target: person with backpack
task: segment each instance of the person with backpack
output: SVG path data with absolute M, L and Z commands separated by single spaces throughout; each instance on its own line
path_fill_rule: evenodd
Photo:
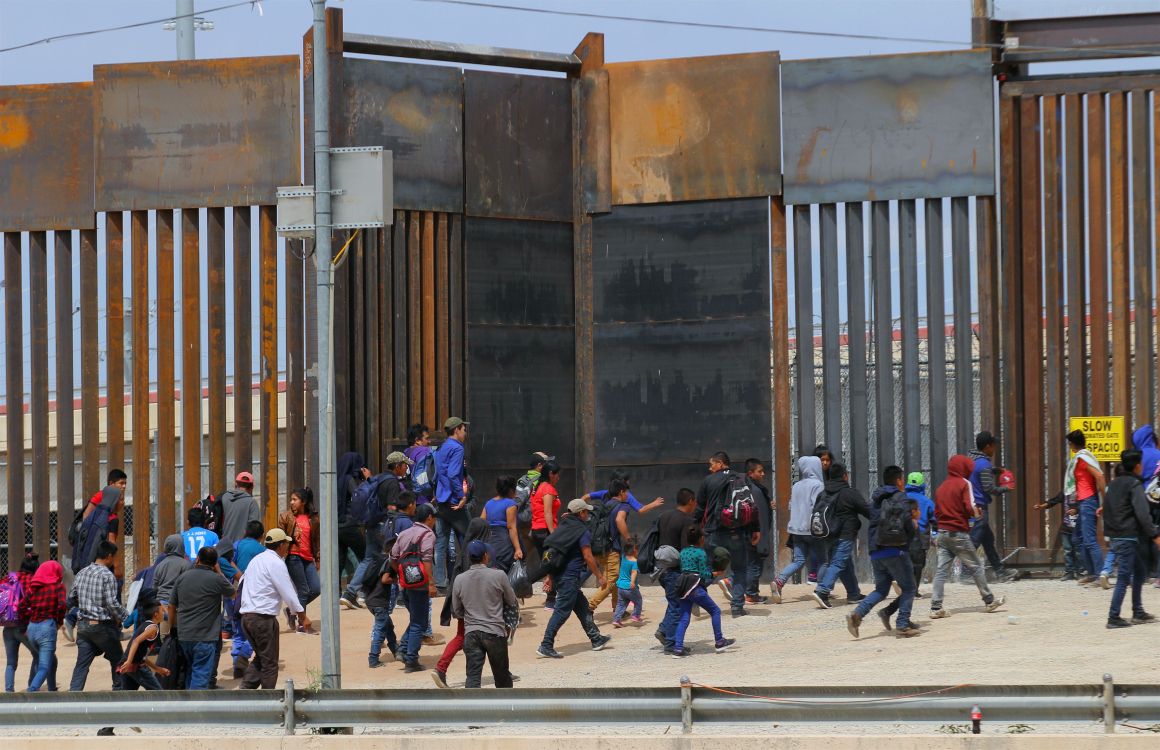
M 974 461 L 967 456 L 959 454 L 948 459 L 948 477 L 938 487 L 935 497 L 935 514 L 938 531 L 935 543 L 938 552 L 936 572 L 934 578 L 930 615 L 933 620 L 951 616 L 943 607 L 944 588 L 954 559 L 961 560 L 964 573 L 972 577 L 983 600 L 985 611 L 989 613 L 998 610 L 1005 602 L 1005 597 L 995 597 L 987 583 L 985 569 L 976 552 L 976 545 L 970 533 L 971 520 L 982 515 L 982 508 L 975 504 L 974 488 L 970 478 L 974 469 Z
M 824 490 L 816 501 L 810 528 L 814 535 L 825 539 L 827 546 L 826 563 L 819 569 L 818 583 L 812 595 L 821 608 L 831 608 L 830 597 L 839 579 L 843 582 L 849 603 L 861 601 L 864 597 L 860 592 L 854 568 L 853 557 L 861 524 L 860 517 L 870 518 L 870 507 L 859 492 L 849 484 L 848 472 L 843 464 L 833 462 L 829 469 Z M 815 528 L 819 519 L 833 518 L 823 523 L 827 528 Z
M 500 476 L 496 483 L 496 496 L 486 502 L 481 515 L 488 523 L 487 541 L 493 549 L 492 563 L 507 574 L 515 560 L 523 560 L 524 556 L 519 539 L 517 513 L 517 480 L 510 476 Z
M 556 605 L 548 622 L 537 653 L 540 658 L 564 658 L 553 646 L 559 630 L 571 615 L 575 614 L 591 643 L 592 651 L 601 651 L 612 638 L 602 635 L 596 625 L 580 586 L 590 574 L 596 577 L 598 585 L 603 588 L 606 583 L 603 572 L 597 564 L 592 552 L 592 535 L 589 524 L 589 514 L 594 508 L 581 499 L 573 499 L 568 506 L 568 512 L 560 518 L 560 523 L 544 542 L 545 548 L 542 572 L 552 576 L 552 589 L 556 594 Z
M 279 518 L 279 526 L 291 540 L 290 550 L 286 558 L 287 567 L 298 594 L 298 600 L 303 610 L 320 595 L 321 585 L 318 573 L 320 544 L 319 515 L 315 512 L 313 493 L 310 488 L 300 488 L 290 494 L 289 507 Z M 308 632 L 298 624 L 291 610 L 287 606 L 285 613 L 291 631 Z
M 444 424 L 445 439 L 434 454 L 436 477 L 434 507 L 440 523 L 437 531 L 435 555 L 435 583 L 438 590 L 446 591 L 452 550 L 461 553 L 470 515 L 465 508 L 469 498 L 466 473 L 464 444 L 467 438 L 469 424 L 458 417 L 449 417 Z
M 262 516 L 258 502 L 253 496 L 255 481 L 251 472 L 243 471 L 236 475 L 234 488 L 222 494 L 221 503 L 222 518 L 216 519 L 219 528 L 215 531 L 220 538 L 235 542 L 244 538 L 247 525 L 252 521 L 261 520 Z
M 806 567 L 811 556 L 824 560 L 825 553 L 823 541 L 812 534 L 811 519 L 816 501 L 825 488 L 823 461 L 815 455 L 799 456 L 797 463 L 800 479 L 791 487 L 790 516 L 787 525 L 787 545 L 793 552 L 792 561 L 776 575 L 770 586 L 772 600 L 778 604 L 782 604 L 784 587 L 793 576 Z
M 631 507 L 627 502 L 628 486 L 623 480 L 613 479 L 603 501 L 597 501 L 598 512 L 593 514 L 592 528 L 593 550 L 598 565 L 603 569 L 605 582 L 589 600 L 589 609 L 594 613 L 602 602 L 610 596 L 613 610 L 617 608 L 619 597 L 617 583 L 619 576 L 624 541 L 629 535 L 627 520 Z
M 677 507 L 663 511 L 657 521 L 657 545 L 653 558 L 653 576 L 663 588 L 666 598 L 666 610 L 654 636 L 661 644 L 666 654 L 670 653 L 675 645 L 675 632 L 680 616 L 681 597 L 677 593 L 675 585 L 676 579 L 680 574 L 679 565 L 661 566 L 661 549 L 667 547 L 677 554 L 684 545 L 689 529 L 696 526 L 697 504 L 695 491 L 681 487 L 676 496 Z
M 399 535 L 394 544 L 390 556 L 410 619 L 399 644 L 399 652 L 402 656 L 407 674 L 424 671 L 418 659 L 424 632 L 430 627 L 431 600 L 436 594 L 433 563 L 435 550 L 435 515 L 430 505 L 424 504 L 417 507 L 414 517 L 414 524 Z
M 371 575 L 381 567 L 383 559 L 382 523 L 389 511 L 396 508 L 413 463 L 403 452 L 394 451 L 387 456 L 387 471 L 373 476 L 357 488 L 352 498 L 350 514 L 363 525 L 365 544 L 364 555 L 340 598 L 340 604 L 347 609 L 361 608 L 357 596 L 367 576 Z
M 714 650 L 719 653 L 726 650 L 735 643 L 735 639 L 725 638 L 722 631 L 721 610 L 708 593 L 707 587 L 712 583 L 716 573 L 723 572 L 723 568 L 712 568 L 703 545 L 703 534 L 699 527 L 691 527 L 680 554 L 680 572 L 687 577 L 689 573 L 695 576 L 695 583 L 687 588 L 681 596 L 680 618 L 675 633 L 675 644 L 670 655 L 675 658 L 682 658 L 692 655 L 692 650 L 683 643 L 692 615 L 692 608 L 697 605 L 709 613 L 714 635 Z M 722 561 L 731 559 L 723 555 Z
M 761 535 L 755 502 L 745 476 L 731 471 L 728 453 L 718 452 L 710 457 L 708 463 L 710 473 L 702 482 L 697 495 L 704 532 L 710 546 L 725 548 L 729 553 L 732 571 L 731 602 L 731 615 L 735 618 L 746 615 L 745 604 L 750 548 L 760 543 Z
M 916 587 L 909 555 L 911 542 L 917 534 L 916 520 L 918 505 L 906 495 L 903 468 L 892 465 L 883 470 L 883 485 L 872 493 L 869 521 L 868 543 L 875 582 L 875 589 L 861 601 L 852 613 L 846 616 L 847 629 L 855 639 L 859 637 L 859 628 L 863 620 L 890 592 L 892 584 L 897 583 L 901 590 L 895 632 L 898 637 L 910 637 L 920 634 L 919 628 L 910 621 Z M 886 630 L 892 630 L 888 614 L 880 617 Z
M 413 525 L 412 519 L 416 510 L 416 497 L 409 491 L 402 491 L 394 507 L 387 508 L 387 516 L 382 525 L 382 561 L 374 578 L 364 578 L 363 589 L 367 607 L 373 615 L 370 650 L 368 654 L 368 664 L 371 669 L 384 666 L 380 659 L 382 647 L 385 641 L 393 659 L 398 655 L 398 642 L 391 615 L 396 605 L 400 590 L 390 557 L 399 535 Z
M 6 657 L 5 686 L 6 692 L 15 692 L 15 677 L 18 666 L 20 649 L 22 645 L 31 653 L 32 661 L 29 680 L 38 672 L 39 649 L 29 640 L 27 633 L 27 622 L 22 621 L 19 610 L 22 599 L 28 590 L 31 579 L 39 566 L 39 557 L 34 551 L 26 554 L 22 561 L 20 570 L 8 573 L 0 584 L 0 620 L 3 626 L 3 635 Z M 56 691 L 55 681 L 49 685 L 49 691 Z
M 95 561 L 97 549 L 103 540 L 115 545 L 119 529 L 119 516 L 124 506 L 124 496 L 127 486 L 127 475 L 121 469 L 113 469 L 107 475 L 108 483 L 100 492 L 96 493 L 79 513 L 69 531 L 69 540 L 73 550 L 71 569 L 75 575 Z M 67 640 L 75 642 L 75 630 L 79 615 L 75 608 L 70 608 L 64 623 L 64 633 Z M 113 560 L 114 575 L 119 587 L 123 573 L 120 561 Z
M 360 486 L 372 476 L 362 455 L 355 452 L 347 452 L 340 457 L 336 474 L 337 479 L 336 518 L 338 529 L 338 568 L 340 577 L 352 553 L 356 561 L 361 561 L 365 555 L 365 539 L 361 524 L 349 513 L 354 495 Z
M 1115 629 L 1155 622 L 1157 617 L 1145 612 L 1142 601 L 1142 589 L 1152 562 L 1160 545 L 1160 530 L 1153 523 L 1148 500 L 1144 490 L 1142 453 L 1134 449 L 1122 451 L 1118 475 L 1108 487 L 1103 500 L 1102 516 L 1105 535 L 1111 540 L 1118 567 L 1115 587 L 1112 594 L 1106 628 Z M 1132 616 L 1130 621 L 1121 618 L 1122 604 L 1130 585 Z
M 115 690 L 121 679 L 115 670 L 123 654 L 120 638 L 121 624 L 128 614 L 120 602 L 119 588 L 113 569 L 118 547 L 113 543 L 103 539 L 97 546 L 94 562 L 80 571 L 76 578 L 68 602 L 79 610 L 79 625 L 76 635 L 77 657 L 70 683 L 70 691 L 83 692 L 92 661 L 100 654 L 108 661 L 112 670 L 112 686 Z
M 760 537 L 758 543 L 750 545 L 749 554 L 749 566 L 747 571 L 746 604 L 766 604 L 769 598 L 760 595 L 760 582 L 764 572 L 766 562 L 771 554 L 772 535 L 771 531 L 773 507 L 769 488 L 765 484 L 766 469 L 763 462 L 755 458 L 749 458 L 745 462 L 747 483 L 756 505 L 759 524 Z
M 411 463 L 411 483 L 409 490 L 416 495 L 416 502 L 420 504 L 430 503 L 434 496 L 436 479 L 435 472 L 434 454 L 430 447 L 430 434 L 429 427 L 424 424 L 418 423 L 411 426 L 408 430 L 407 440 L 408 446 L 403 452 L 405 456 Z

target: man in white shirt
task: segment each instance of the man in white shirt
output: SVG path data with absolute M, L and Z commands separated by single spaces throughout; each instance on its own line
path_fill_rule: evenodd
M 309 631 L 311 623 L 299 602 L 296 589 L 289 575 L 285 562 L 291 543 L 290 537 L 279 527 L 267 532 L 264 541 L 266 551 L 257 555 L 249 562 L 241 582 L 241 604 L 240 608 L 242 628 L 254 651 L 254 656 L 241 682 L 242 689 L 272 689 L 277 686 L 279 651 L 279 629 L 277 615 L 283 602 L 299 617 L 299 622 Z

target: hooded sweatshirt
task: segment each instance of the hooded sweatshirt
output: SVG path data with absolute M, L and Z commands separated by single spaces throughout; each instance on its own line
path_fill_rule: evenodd
M 975 465 L 971 458 L 960 454 L 951 457 L 948 462 L 948 478 L 937 488 L 935 500 L 935 514 L 939 531 L 969 533 L 971 520 L 974 516 L 974 495 L 970 478 Z
M 180 534 L 174 534 L 167 537 L 164 544 L 164 557 L 155 564 L 153 584 L 157 592 L 158 602 L 168 603 L 174 585 L 180 574 L 192 566 L 191 562 L 185 558 L 183 538 Z
M 342 523 L 347 520 L 347 516 L 353 493 L 362 482 L 361 469 L 367 465 L 361 454 L 353 452 L 348 452 L 340 457 L 337 469 L 337 522 Z
M 261 511 L 255 498 L 247 491 L 239 487 L 225 492 L 222 497 L 222 503 L 224 519 L 221 524 L 219 538 L 231 541 L 239 541 L 245 537 L 246 527 L 250 521 L 261 520 Z
M 1145 484 L 1153 477 L 1160 462 L 1160 450 L 1157 446 L 1155 432 L 1153 426 L 1149 424 L 1138 428 L 1133 434 L 1133 441 L 1134 447 L 1142 452 L 1142 478 Z
M 875 490 L 872 495 L 870 503 L 870 520 L 868 532 L 868 542 L 871 560 L 877 560 L 889 557 L 900 557 L 908 554 L 909 540 L 913 539 L 915 533 L 914 524 L 908 524 L 907 529 L 908 544 L 900 546 L 883 546 L 878 544 L 878 527 L 880 522 L 882 506 L 885 500 L 896 495 L 904 496 L 912 513 L 915 502 L 896 486 L 892 485 L 884 485 Z
M 846 480 L 827 480 L 825 484 L 825 492 L 836 495 L 835 509 L 835 518 L 838 529 L 837 537 L 842 540 L 848 540 L 857 537 L 861 524 L 859 516 L 870 518 L 871 513 L 870 508 L 866 501 L 857 490 L 851 487 Z
M 971 484 L 974 504 L 983 507 L 989 505 L 994 498 L 1006 492 L 1006 488 L 998 487 L 995 482 L 995 470 L 991 459 L 979 450 L 970 451 L 969 459 L 973 461 L 973 468 L 968 477 Z
M 921 535 L 928 535 L 938 527 L 935 521 L 935 504 L 927 495 L 925 482 L 921 484 L 908 484 L 905 490 L 908 497 L 917 503 L 919 509 L 918 530 Z
M 821 460 L 814 456 L 801 456 L 797 463 L 801 479 L 793 485 L 791 492 L 790 517 L 787 529 L 790 534 L 812 538 L 811 529 L 811 519 L 814 503 L 825 487 L 823 478 Z

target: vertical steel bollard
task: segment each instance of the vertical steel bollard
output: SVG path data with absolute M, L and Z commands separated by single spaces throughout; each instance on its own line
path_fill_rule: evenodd
M 683 734 L 691 734 L 693 729 L 693 717 L 692 712 L 693 706 L 692 687 L 691 682 L 688 676 L 682 676 L 680 680 L 681 690 L 681 707 L 682 729 Z
M 286 679 L 284 689 L 284 734 L 288 736 L 295 734 L 296 719 L 294 683 L 292 679 Z
M 1111 674 L 1104 674 L 1103 679 L 1104 684 L 1103 695 L 1105 733 L 1111 734 L 1115 732 L 1115 697 L 1113 677 Z

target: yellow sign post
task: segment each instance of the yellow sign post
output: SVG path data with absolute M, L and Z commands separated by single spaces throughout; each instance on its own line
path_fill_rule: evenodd
M 1086 438 L 1086 447 L 1100 462 L 1119 462 L 1123 451 L 1128 448 L 1127 435 L 1125 427 L 1125 418 L 1121 416 L 1082 416 L 1069 418 L 1070 431 L 1081 430 Z

